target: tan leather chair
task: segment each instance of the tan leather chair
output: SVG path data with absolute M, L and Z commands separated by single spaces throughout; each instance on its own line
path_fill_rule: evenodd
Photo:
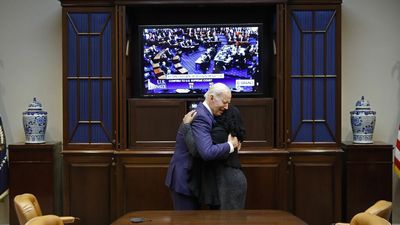
M 14 204 L 16 212 L 20 225 L 24 225 L 30 220 L 35 217 L 42 216 L 42 212 L 39 204 L 36 198 L 33 194 L 27 193 L 26 193 L 19 195 L 15 196 L 14 200 Z M 59 218 L 64 222 L 62 223 L 74 223 L 75 220 L 80 218 L 76 218 L 71 216 L 63 216 Z
M 387 221 L 389 220 L 391 214 L 392 206 L 392 202 L 383 200 L 380 200 L 375 203 L 375 204 L 371 206 L 366 210 L 363 212 L 373 215 L 375 215 L 384 219 Z M 349 223 L 337 223 L 334 225 L 349 225 Z
M 387 220 L 379 216 L 371 214 L 367 212 L 363 212 L 355 215 L 352 219 L 350 223 L 350 225 L 392 225 Z
M 25 225 L 62 225 L 64 224 L 60 217 L 53 215 L 46 215 L 44 216 L 39 216 L 35 217 L 28 221 Z
M 391 214 L 392 208 L 392 202 L 386 201 L 384 200 L 380 200 L 375 203 L 375 204 L 368 208 L 365 212 L 381 217 L 387 220 L 389 220 Z

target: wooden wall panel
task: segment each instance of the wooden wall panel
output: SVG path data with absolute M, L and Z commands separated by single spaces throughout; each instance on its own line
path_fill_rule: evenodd
M 158 155 L 148 156 L 137 154 L 129 154 L 125 155 L 117 155 L 117 181 L 117 214 L 120 215 L 136 210 L 148 210 L 173 209 L 172 202 L 168 188 L 164 182 L 170 159 L 170 155 Z
M 299 150 L 292 152 L 291 160 L 292 158 L 291 179 L 292 184 L 291 191 L 292 195 L 291 200 L 292 209 L 293 213 L 305 221 L 310 225 L 330 224 L 341 220 L 341 152 L 340 150 L 334 151 L 321 151 L 319 154 L 314 151 L 304 152 L 299 152 Z
M 129 99 L 128 104 L 128 111 L 129 125 L 128 134 L 129 148 L 132 149 L 143 147 L 174 147 L 176 134 L 178 127 L 181 122 L 183 117 L 187 110 L 187 104 L 194 100 L 176 99 Z M 246 99 L 237 98 L 232 100 L 233 104 L 238 107 L 242 115 L 247 133 L 247 137 L 243 147 L 272 147 L 274 143 L 274 136 L 273 134 L 274 124 L 273 120 L 274 116 L 274 104 L 272 98 Z
M 65 186 L 64 197 L 64 215 L 72 215 L 80 218 L 79 224 L 92 225 L 104 225 L 109 224 L 115 219 L 112 211 L 114 207 L 112 203 L 112 186 L 113 182 L 112 175 L 113 168 L 112 165 L 112 157 L 108 156 L 64 156 L 64 182 Z
M 274 103 L 272 98 L 247 99 L 233 98 L 231 103 L 238 107 L 242 116 L 245 128 L 246 128 L 246 140 L 243 147 L 249 146 L 253 146 L 272 147 L 274 144 L 274 131 L 273 133 L 274 125 Z
M 171 155 L 149 155 L 131 152 L 117 154 L 117 169 L 116 173 L 117 179 L 117 215 L 121 215 L 128 212 L 136 210 L 173 209 L 172 200 L 169 191 L 164 182 Z M 275 150 L 265 153 L 245 153 L 240 155 L 243 168 L 248 183 L 247 200 L 246 209 L 287 209 L 287 168 L 288 152 Z
M 246 201 L 246 209 L 280 209 L 287 210 L 287 176 L 288 152 L 284 151 L 278 151 L 274 152 L 272 151 L 266 154 L 255 155 L 249 154 L 241 154 L 240 157 L 244 173 L 247 179 L 248 187 Z
M 156 146 L 169 147 L 174 146 L 176 134 L 178 128 L 186 111 L 186 105 L 184 100 L 171 100 L 149 99 L 130 99 L 128 102 L 128 113 L 129 127 L 128 134 L 129 148 L 133 148 L 147 146 L 158 147 Z

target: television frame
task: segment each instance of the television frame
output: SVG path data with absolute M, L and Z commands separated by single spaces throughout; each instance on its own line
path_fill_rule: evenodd
M 246 28 L 257 27 L 257 40 L 258 48 L 256 54 L 258 73 L 253 74 L 254 82 L 258 82 L 257 89 L 241 92 L 238 90 L 232 89 L 232 93 L 234 96 L 245 97 L 265 97 L 269 95 L 267 88 L 271 86 L 267 83 L 270 81 L 266 78 L 265 70 L 267 66 L 269 67 L 266 57 L 271 57 L 267 60 L 273 60 L 272 55 L 267 53 L 271 50 L 266 51 L 265 42 L 264 32 L 264 23 L 226 23 L 198 24 L 194 23 L 192 24 L 176 24 L 138 25 L 138 49 L 140 53 L 139 62 L 139 79 L 136 80 L 141 84 L 135 86 L 139 88 L 139 97 L 151 98 L 153 97 L 157 98 L 170 97 L 182 97 L 186 98 L 191 97 L 195 98 L 202 97 L 208 88 L 204 87 L 200 90 L 189 91 L 188 89 L 184 90 L 178 90 L 182 93 L 147 93 L 148 87 L 146 88 L 145 83 L 146 79 L 145 74 L 147 73 L 155 75 L 155 71 L 154 67 L 148 67 L 154 69 L 154 74 L 148 69 L 146 70 L 145 63 L 149 64 L 153 64 L 153 61 L 145 62 L 145 47 L 149 48 L 150 44 L 144 42 L 148 41 L 143 37 L 146 29 L 192 29 L 203 30 L 207 28 L 211 30 L 215 29 L 220 30 L 231 28 Z M 229 42 L 218 49 L 213 58 L 218 54 L 220 49 L 225 46 L 230 46 Z M 239 81 L 242 82 L 251 81 L 248 77 L 244 81 L 235 78 L 235 82 Z M 235 44 L 237 48 L 245 48 L 236 42 Z M 208 85 L 208 86 L 219 81 L 212 80 Z M 229 78 L 225 78 L 220 82 L 226 83 Z M 194 75 L 201 76 L 200 73 L 187 74 L 189 75 Z M 248 41 L 246 48 L 251 45 Z M 216 73 L 206 74 L 209 75 L 216 75 Z M 249 68 L 241 68 L 241 70 L 246 70 Z M 167 45 L 169 49 L 173 45 Z M 202 82 L 207 84 L 207 81 Z M 192 78 L 195 80 L 198 78 Z M 162 85 L 162 79 L 160 79 Z M 203 46 L 203 51 L 205 46 Z M 214 61 L 214 66 L 216 65 Z

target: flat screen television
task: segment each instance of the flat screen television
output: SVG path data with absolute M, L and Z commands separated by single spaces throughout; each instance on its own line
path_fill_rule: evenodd
M 267 54 L 263 55 L 263 28 L 262 23 L 240 23 L 236 24 L 208 24 L 166 25 L 138 25 L 141 58 L 140 62 L 141 84 L 140 96 L 145 97 L 153 97 L 182 96 L 187 97 L 202 96 L 212 84 L 220 82 L 230 87 L 234 95 L 265 95 L 265 82 L 263 72 Z

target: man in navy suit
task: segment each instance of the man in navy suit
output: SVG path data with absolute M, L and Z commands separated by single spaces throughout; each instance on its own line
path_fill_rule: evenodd
M 231 100 L 231 92 L 228 86 L 221 83 L 216 83 L 204 94 L 205 98 L 204 102 L 198 104 L 196 111 L 196 115 L 191 124 L 181 125 L 177 133 L 175 151 L 170 163 L 167 174 L 165 183 L 170 188 L 175 210 L 192 210 L 201 208 L 199 202 L 193 195 L 190 190 L 188 182 L 189 176 L 189 172 L 192 166 L 193 159 L 185 142 L 185 126 L 191 126 L 194 142 L 197 150 L 202 159 L 206 161 L 218 159 L 224 159 L 228 157 L 239 145 L 238 138 L 229 135 L 227 143 L 213 144 L 211 134 L 212 127 L 214 122 L 214 116 L 220 116 L 226 110 L 227 110 Z

